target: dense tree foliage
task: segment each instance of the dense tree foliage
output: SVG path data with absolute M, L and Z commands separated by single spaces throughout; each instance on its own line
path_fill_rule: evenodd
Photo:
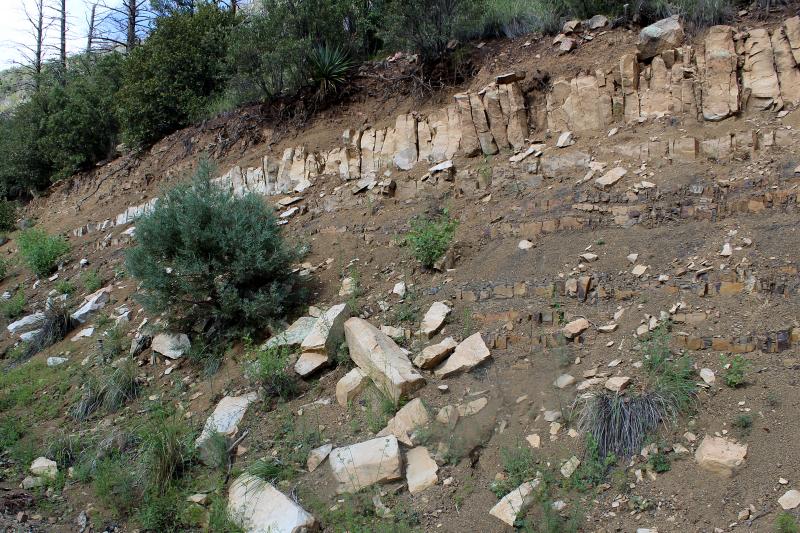
M 696 26 L 720 23 L 729 18 L 738 0 L 456 0 L 253 0 L 253 5 L 234 11 L 232 6 L 249 2 L 223 2 L 207 0 L 152 0 L 148 21 L 149 35 L 136 36 L 137 45 L 128 53 L 88 53 L 69 59 L 66 74 L 58 61 L 45 65 L 30 85 L 37 88 L 20 105 L 0 116 L 0 193 L 10 197 L 30 195 L 53 181 L 90 166 L 113 154 L 121 140 L 129 150 L 144 147 L 170 132 L 222 111 L 227 111 L 245 103 L 269 100 L 303 90 L 323 99 L 338 91 L 360 61 L 401 48 L 421 55 L 420 69 L 446 63 L 447 56 L 463 57 L 458 44 L 474 38 L 556 32 L 565 19 L 602 13 L 641 23 L 677 13 Z

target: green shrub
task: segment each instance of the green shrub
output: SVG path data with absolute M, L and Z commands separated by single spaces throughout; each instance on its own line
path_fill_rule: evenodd
M 140 448 L 143 483 L 146 488 L 146 492 L 151 494 L 166 495 L 174 481 L 194 458 L 194 435 L 179 414 L 169 415 L 159 412 L 143 429 L 140 436 L 142 440 Z
M 216 495 L 212 495 L 209 507 L 208 524 L 208 530 L 217 533 L 245 533 L 244 529 L 236 523 L 236 521 L 230 514 L 228 510 L 227 501 L 223 498 Z
M 259 384 L 267 397 L 277 396 L 284 400 L 288 400 L 297 393 L 298 385 L 294 372 L 288 368 L 291 350 L 283 346 L 258 349 L 249 356 L 251 360 L 248 364 L 246 373 L 249 379 Z
M 227 36 L 235 20 L 229 11 L 225 11 L 210 3 L 203 3 L 194 13 L 178 12 L 157 19 L 155 28 L 148 38 L 129 55 L 126 64 L 123 86 L 118 95 L 119 116 L 125 142 L 133 146 L 144 145 L 155 141 L 164 135 L 189 124 L 195 118 L 203 115 L 210 98 L 224 86 Z
M 4 199 L 0 199 L 0 232 L 12 232 L 15 228 L 16 222 L 17 206 L 16 202 L 11 201 Z
M 203 161 L 191 183 L 179 185 L 162 197 L 152 212 L 137 222 L 136 246 L 128 251 L 126 261 L 129 272 L 140 281 L 142 291 L 141 300 L 149 312 L 166 312 L 171 323 L 201 323 L 221 334 L 248 333 L 284 315 L 303 299 L 304 291 L 297 275 L 292 272 L 292 264 L 301 257 L 300 251 L 284 241 L 273 213 L 258 196 L 250 195 L 240 198 L 209 183 L 211 168 Z
M 12 320 L 21 316 L 24 311 L 26 303 L 26 300 L 23 288 L 20 288 L 17 292 L 13 294 L 11 298 L 7 300 L 0 300 L 0 311 L 7 319 Z
M 653 471 L 657 473 L 665 473 L 671 469 L 671 463 L 669 458 L 664 452 L 658 451 L 650 456 L 648 460 L 648 464 Z
M 510 38 L 518 37 L 527 33 L 538 32 L 549 35 L 558 33 L 561 29 L 561 12 L 554 2 L 545 0 L 487 0 L 480 22 L 479 34 L 490 37 L 504 36 Z
M 10 262 L 7 259 L 0 257 L 0 281 L 1 281 L 6 278 L 10 266 Z
M 742 355 L 735 355 L 734 357 L 729 359 L 723 356 L 721 359 L 723 365 L 727 367 L 724 372 L 723 379 L 726 385 L 731 388 L 738 388 L 746 383 L 746 372 L 749 366 L 749 362 Z
M 436 262 L 446 253 L 455 234 L 458 222 L 451 219 L 446 211 L 437 217 L 429 219 L 416 219 L 411 222 L 411 230 L 405 235 L 405 243 L 411 248 L 413 256 L 427 268 L 432 268 Z
M 27 344 L 26 349 L 22 356 L 22 360 L 27 360 L 37 353 L 63 340 L 74 327 L 76 322 L 71 316 L 70 311 L 66 302 L 58 300 L 54 300 L 44 311 L 44 320 L 37 333 Z
M 745 436 L 749 435 L 753 425 L 753 419 L 752 415 L 746 414 L 740 414 L 734 421 L 732 425 L 738 430 L 741 436 Z
M 58 260 L 69 251 L 69 246 L 63 237 L 48 235 L 43 229 L 31 228 L 20 233 L 18 239 L 19 253 L 32 271 L 39 277 L 43 277 L 49 274 L 56 268 Z
M 60 280 L 55 284 L 54 288 L 58 294 L 65 295 L 72 295 L 76 289 L 74 284 L 68 280 Z
M 83 285 L 85 290 L 89 293 L 93 293 L 100 289 L 102 285 L 102 280 L 97 270 L 89 270 L 84 273 L 82 277 Z
M 532 449 L 525 443 L 519 443 L 515 447 L 509 448 L 501 448 L 500 453 L 501 462 L 503 469 L 504 475 L 503 479 L 496 480 L 491 484 L 491 489 L 499 499 L 521 484 L 534 478 L 536 473 L 536 464 Z

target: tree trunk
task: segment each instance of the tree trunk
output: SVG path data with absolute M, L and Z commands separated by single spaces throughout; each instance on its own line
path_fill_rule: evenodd
M 90 53 L 92 50 L 94 33 L 95 29 L 95 21 L 97 4 L 92 4 L 88 30 L 86 53 Z
M 127 0 L 128 15 L 127 20 L 126 45 L 126 52 L 130 53 L 136 45 L 136 28 L 138 9 L 137 0 Z
M 66 20 L 67 16 L 66 7 L 66 0 L 61 0 L 60 14 L 60 61 L 63 72 L 66 72 L 67 62 L 67 52 L 66 33 L 67 27 Z

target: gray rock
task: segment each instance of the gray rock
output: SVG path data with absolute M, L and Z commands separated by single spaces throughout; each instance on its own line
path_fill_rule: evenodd
M 315 518 L 295 502 L 269 483 L 249 474 L 243 474 L 233 482 L 229 490 L 228 510 L 231 516 L 235 517 L 241 524 L 247 533 L 299 533 L 313 529 L 315 525 Z
M 191 348 L 191 344 L 187 335 L 182 333 L 160 333 L 153 338 L 151 346 L 154 351 L 170 359 L 177 359 L 181 357 Z
M 7 330 L 12 334 L 19 334 L 39 328 L 45 321 L 45 314 L 41 312 L 37 312 L 26 316 L 8 325 Z
M 641 59 L 646 60 L 652 58 L 661 53 L 667 50 L 679 48 L 683 43 L 685 35 L 678 15 L 675 15 L 658 21 L 653 24 L 642 29 L 639 35 L 637 46 Z

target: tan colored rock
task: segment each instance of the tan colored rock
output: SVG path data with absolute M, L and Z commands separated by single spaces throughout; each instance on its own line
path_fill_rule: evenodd
M 576 471 L 581 462 L 576 456 L 572 456 L 569 460 L 562 464 L 560 471 L 563 477 L 568 478 Z
M 307 460 L 307 467 L 309 472 L 313 472 L 329 455 L 333 448 L 333 444 L 326 444 L 316 448 L 311 451 Z
M 480 333 L 475 333 L 460 343 L 455 349 L 454 353 L 440 366 L 434 372 L 435 376 L 441 379 L 463 372 L 466 372 L 490 358 L 491 354 L 484 341 Z
M 640 32 L 637 47 L 642 60 L 650 59 L 658 55 L 667 50 L 679 48 L 683 43 L 685 35 L 682 27 L 680 23 L 679 16 L 676 15 L 671 17 L 660 20 L 644 28 Z
M 394 435 L 390 435 L 332 450 L 329 456 L 329 462 L 334 477 L 338 483 L 337 492 L 342 493 L 348 492 L 352 493 L 374 484 L 402 478 L 402 461 L 397 440 Z
M 328 355 L 314 352 L 302 352 L 294 367 L 295 372 L 300 376 L 304 378 L 313 374 L 328 364 L 329 360 Z
M 579 335 L 589 328 L 590 324 L 588 320 L 584 318 L 580 318 L 570 322 L 566 324 L 562 330 L 563 335 L 568 339 L 572 339 Z
M 475 124 L 472 117 L 472 111 L 469 94 L 465 93 L 461 93 L 454 96 L 459 111 L 460 123 L 460 147 L 465 157 L 472 157 L 480 154 L 481 148 Z
M 780 86 L 780 91 L 783 101 L 796 104 L 800 101 L 800 71 L 794 57 L 791 46 L 785 32 L 784 27 L 778 27 L 773 32 L 771 39 L 776 69 Z
M 396 120 L 395 132 L 396 136 L 396 151 L 393 158 L 393 161 L 396 167 L 402 170 L 408 170 L 412 169 L 418 160 L 417 129 L 416 120 L 412 114 L 399 115 Z
M 406 455 L 407 466 L 406 469 L 406 476 L 409 492 L 413 495 L 423 491 L 428 488 L 436 485 L 438 481 L 438 466 L 425 447 L 415 447 L 408 451 Z
M 318 318 L 316 323 L 301 344 L 301 350 L 304 352 L 313 352 L 328 355 L 335 353 L 343 338 L 343 325 L 349 315 L 349 309 L 347 304 L 343 303 L 334 306 L 329 309 Z
M 387 424 L 386 428 L 379 432 L 377 436 L 383 436 L 392 435 L 396 436 L 399 441 L 409 446 L 413 446 L 413 434 L 417 428 L 427 425 L 431 421 L 428 412 L 421 399 L 415 398 L 400 409 L 395 415 Z
M 448 337 L 438 343 L 424 348 L 421 353 L 414 358 L 413 363 L 419 368 L 428 370 L 436 366 L 453 352 L 457 345 L 456 341 L 452 337 Z
M 364 320 L 359 318 L 352 318 L 346 321 L 344 328 L 351 358 L 373 381 L 380 390 L 396 401 L 423 386 L 425 382 L 424 378 L 414 369 L 405 353 L 392 339 Z
M 606 172 L 602 177 L 595 179 L 595 186 L 601 189 L 606 190 L 610 188 L 623 178 L 628 171 L 622 167 L 616 167 Z
M 488 400 L 486 397 L 482 397 L 457 406 L 459 417 L 467 417 L 475 415 L 488 405 Z
M 308 513 L 293 500 L 282 493 L 269 483 L 250 474 L 243 474 L 234 481 L 229 490 L 228 509 L 229 514 L 235 517 L 247 533 L 298 533 L 313 529 L 316 522 L 313 516 Z
M 33 475 L 45 478 L 55 478 L 58 472 L 58 467 L 56 462 L 45 457 L 37 457 L 32 463 L 29 470 Z
M 200 451 L 201 460 L 212 461 L 216 459 L 207 454 L 213 453 L 213 449 L 208 451 L 204 445 L 214 434 L 220 434 L 230 438 L 234 437 L 238 432 L 238 426 L 244 416 L 249 405 L 258 399 L 258 395 L 255 392 L 239 396 L 226 396 L 221 399 L 207 420 L 200 435 L 197 439 L 195 445 Z
M 427 338 L 430 338 L 436 334 L 442 326 L 446 318 L 452 310 L 443 302 L 435 302 L 424 315 L 420 325 L 420 333 Z
M 498 148 L 490 129 L 486 112 L 479 96 L 474 93 L 469 93 L 469 100 L 471 108 L 473 122 L 475 126 L 482 152 L 486 155 L 492 155 L 498 153 Z
M 750 91 L 747 103 L 747 108 L 756 110 L 779 109 L 783 106 L 779 83 L 774 63 L 774 56 L 768 31 L 762 28 L 750 30 L 748 37 L 745 41 L 745 60 L 742 72 L 742 78 L 743 88 Z
M 455 406 L 451 405 L 446 405 L 439 410 L 436 416 L 436 421 L 442 424 L 451 428 L 454 428 L 457 423 L 460 416 L 459 411 Z
M 353 399 L 357 396 L 367 387 L 368 383 L 367 375 L 360 367 L 354 367 L 337 382 L 336 389 L 336 395 L 337 401 L 342 407 L 347 407 Z
M 580 74 L 569 82 L 569 94 L 564 101 L 562 108 L 568 127 L 572 130 L 578 132 L 591 132 L 606 129 L 613 119 L 612 114 L 612 100 L 610 95 L 600 90 L 598 79 L 592 75 Z
M 784 20 L 784 30 L 787 38 L 790 44 L 795 63 L 800 65 L 800 16 L 795 16 Z
M 536 495 L 535 492 L 541 482 L 537 479 L 522 484 L 503 497 L 490 511 L 489 514 L 501 520 L 509 526 L 513 527 L 518 517 L 524 515 L 534 501 Z
M 510 146 L 507 135 L 507 130 L 506 119 L 502 111 L 500 100 L 500 90 L 497 84 L 491 84 L 485 88 L 482 101 L 489 121 L 489 127 L 497 147 L 502 150 L 510 149 Z
M 706 436 L 703 440 L 695 453 L 695 459 L 699 466 L 705 470 L 724 477 L 731 477 L 736 469 L 737 469 L 744 463 L 747 453 L 747 445 L 741 445 L 722 437 Z
M 537 434 L 531 434 L 526 437 L 526 440 L 532 448 L 537 449 L 541 447 L 541 439 L 539 435 Z
M 793 489 L 783 494 L 778 500 L 778 502 L 783 510 L 791 510 L 797 508 L 800 504 L 800 491 Z
M 514 150 L 521 150 L 525 145 L 528 134 L 528 113 L 526 107 L 525 97 L 520 88 L 518 83 L 508 83 L 500 86 L 500 92 L 499 96 L 502 110 L 507 122 L 507 138 Z
M 631 382 L 631 378 L 626 376 L 616 376 L 608 379 L 605 383 L 605 388 L 613 392 L 620 393 L 626 389 Z
M 562 374 L 557 378 L 553 384 L 557 389 L 563 389 L 575 383 L 575 377 L 569 374 Z

